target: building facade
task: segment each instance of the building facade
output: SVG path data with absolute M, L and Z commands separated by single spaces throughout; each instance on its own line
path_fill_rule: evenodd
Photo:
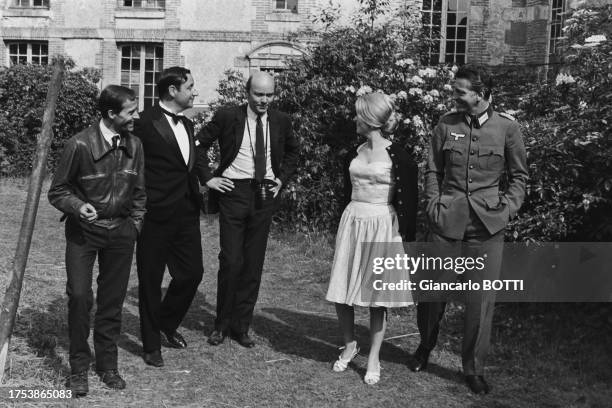
M 6 66 L 17 63 L 47 63 L 53 54 L 70 55 L 80 67 L 98 67 L 102 73 L 101 87 L 111 83 L 119 83 L 133 88 L 138 92 L 141 108 L 154 102 L 156 78 L 164 67 L 181 65 L 191 68 L 199 93 L 195 106 L 203 106 L 216 97 L 215 89 L 225 70 L 232 68 L 247 74 L 254 69 L 273 71 L 283 69 L 285 57 L 302 55 L 311 41 L 316 41 L 317 26 L 312 23 L 312 16 L 321 8 L 329 5 L 329 0 L 0 0 L 0 65 Z M 420 13 L 424 31 L 434 38 L 441 38 L 431 49 L 429 62 L 498 64 L 546 64 L 553 59 L 562 38 L 561 28 L 571 0 L 392 0 L 393 7 L 408 6 Z M 334 0 L 345 14 L 355 9 L 358 0 Z
M 47 63 L 53 54 L 64 54 L 73 58 L 79 67 L 98 67 L 102 73 L 101 87 L 115 82 L 134 88 L 138 93 L 141 107 L 152 103 L 155 97 L 155 81 L 164 66 L 182 65 L 190 68 L 200 94 L 194 104 L 202 106 L 215 97 L 215 89 L 225 70 L 232 68 L 243 71 L 246 75 L 252 69 L 279 70 L 283 65 L 283 58 L 289 55 L 300 55 L 311 37 L 312 29 L 310 21 L 311 9 L 317 0 L 255 0 L 0 0 L 0 65 L 6 66 L 16 63 Z

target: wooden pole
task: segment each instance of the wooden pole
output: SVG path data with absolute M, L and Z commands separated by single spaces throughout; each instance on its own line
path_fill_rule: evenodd
M 8 355 L 8 347 L 16 316 L 29 251 L 45 173 L 48 152 L 52 141 L 52 127 L 54 120 L 56 104 L 60 90 L 65 69 L 64 62 L 57 58 L 54 63 L 54 67 L 47 94 L 45 108 L 42 123 L 42 129 L 38 139 L 31 176 L 29 182 L 27 197 L 16 249 L 12 266 L 9 285 L 5 293 L 0 312 L 0 385 L 2 381 Z

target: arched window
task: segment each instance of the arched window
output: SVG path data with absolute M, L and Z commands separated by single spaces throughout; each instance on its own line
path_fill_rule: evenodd
M 286 61 L 291 58 L 298 58 L 305 54 L 304 49 L 297 45 L 287 42 L 270 42 L 259 45 L 248 53 L 247 52 L 246 58 L 248 61 L 249 70 L 258 70 L 270 72 L 279 72 L 286 69 Z

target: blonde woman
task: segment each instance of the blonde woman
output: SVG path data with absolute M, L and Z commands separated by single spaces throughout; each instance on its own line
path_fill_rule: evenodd
M 417 199 L 417 166 L 406 151 L 386 138 L 396 129 L 399 119 L 394 109 L 391 99 L 383 93 L 372 93 L 361 96 L 356 102 L 356 133 L 366 138 L 365 142 L 348 156 L 345 168 L 345 196 L 348 202 L 341 219 L 336 238 L 336 248 L 326 300 L 336 303 L 336 310 L 344 341 L 344 349 L 333 366 L 333 371 L 340 372 L 346 370 L 348 364 L 360 351 L 354 336 L 354 305 L 370 307 L 370 348 L 364 381 L 368 384 L 376 384 L 380 379 L 380 367 L 379 354 L 385 332 L 387 307 L 399 307 L 413 304 L 409 295 L 405 293 L 390 299 L 389 295 L 370 290 L 372 253 L 377 251 L 364 251 L 361 244 L 365 242 L 376 242 L 397 243 L 414 240 L 416 225 Z M 401 245 L 386 245 L 395 252 Z

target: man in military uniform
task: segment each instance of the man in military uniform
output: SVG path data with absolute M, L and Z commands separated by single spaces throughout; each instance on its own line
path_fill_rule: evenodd
M 430 142 L 426 178 L 425 195 L 428 202 L 426 209 L 431 231 L 431 241 L 435 243 L 455 243 L 461 245 L 461 256 L 481 257 L 484 249 L 488 253 L 484 275 L 485 279 L 494 279 L 499 276 L 505 227 L 510 219 L 516 214 L 523 202 L 528 174 L 525 149 L 519 127 L 510 115 L 495 112 L 490 105 L 490 92 L 484 72 L 474 67 L 464 66 L 456 73 L 454 85 L 454 99 L 458 110 L 442 117 L 433 132 Z M 476 394 L 489 393 L 489 387 L 484 379 L 484 361 L 488 351 L 494 306 L 494 292 L 481 293 L 467 299 L 462 352 L 463 369 L 469 388 Z M 430 352 L 436 344 L 440 321 L 444 314 L 445 302 L 420 302 L 417 309 L 417 321 L 421 337 L 421 342 L 411 362 L 413 371 L 420 371 L 426 368 Z M 500 178 L 507 173 L 507 188 L 500 192 Z

